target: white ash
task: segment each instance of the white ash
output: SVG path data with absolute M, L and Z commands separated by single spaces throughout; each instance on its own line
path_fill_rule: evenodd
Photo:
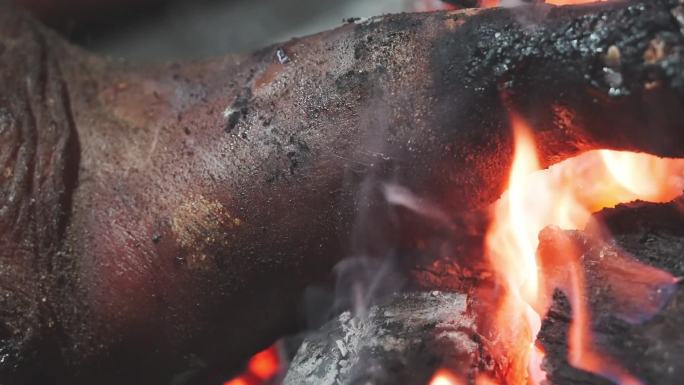
M 437 353 L 431 350 L 437 346 L 446 347 L 451 355 L 468 355 L 477 350 L 478 346 L 466 331 L 475 329 L 474 321 L 466 312 L 466 296 L 458 293 L 426 292 L 427 293 L 395 294 L 387 304 L 372 307 L 366 317 L 353 317 L 349 311 L 344 313 L 307 338 L 298 351 L 284 381 L 284 385 L 328 385 L 365 383 L 378 385 L 395 383 L 399 377 L 404 384 L 420 383 L 433 372 L 439 361 L 426 357 Z

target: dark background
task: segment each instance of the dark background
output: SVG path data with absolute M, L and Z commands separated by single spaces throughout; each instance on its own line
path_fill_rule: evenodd
M 415 0 L 12 0 L 29 9 L 46 23 L 73 41 L 93 51 L 114 57 L 122 57 L 135 62 L 153 63 L 179 59 L 215 56 L 227 53 L 248 51 L 298 36 L 306 35 L 341 25 L 343 18 L 362 17 L 412 10 Z

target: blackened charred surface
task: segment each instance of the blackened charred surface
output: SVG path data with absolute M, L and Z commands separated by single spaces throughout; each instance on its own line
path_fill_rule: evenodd
M 234 129 L 241 119 L 249 113 L 249 104 L 252 96 L 252 92 L 250 88 L 245 88 L 240 91 L 231 106 L 224 111 L 224 117 L 226 120 L 225 132 L 230 133 Z
M 611 357 L 646 383 L 670 385 L 679 384 L 684 373 L 684 340 L 681 335 L 681 326 L 684 321 L 684 289 L 680 284 L 676 286 L 672 298 L 656 316 L 640 323 L 628 323 L 617 317 L 614 308 L 615 298 L 606 298 L 605 294 L 612 291 L 610 280 L 596 278 L 596 269 L 587 269 L 588 291 L 587 297 L 592 308 L 593 326 L 597 346 L 604 355 Z M 682 197 L 673 202 L 665 204 L 635 203 L 604 210 L 596 215 L 597 219 L 607 227 L 601 231 L 607 231 L 614 236 L 617 247 L 629 253 L 645 264 L 663 269 L 676 276 L 684 275 L 684 267 L 681 259 L 684 222 L 682 211 Z M 547 353 L 546 367 L 553 384 L 570 384 L 581 383 L 603 385 L 611 382 L 573 368 L 566 362 L 567 344 L 567 328 L 571 319 L 570 307 L 566 297 L 559 292 L 555 296 L 554 304 L 542 328 L 540 336 Z M 580 232 L 566 232 L 581 244 L 591 237 Z M 582 249 L 586 254 L 583 260 L 597 260 L 599 251 Z M 616 246 L 608 246 L 603 252 L 610 255 L 609 249 Z M 642 282 L 633 282 L 631 286 L 640 286 Z M 637 291 L 634 295 L 642 294 Z M 545 247 L 543 240 L 541 247 Z
M 573 7 L 533 6 L 482 11 L 475 17 L 465 19 L 457 13 L 445 17 L 463 25 L 438 37 L 431 55 L 434 90 L 431 124 L 443 132 L 452 132 L 454 141 L 467 141 L 470 146 L 456 146 L 451 152 L 457 163 L 473 170 L 472 176 L 466 179 L 459 169 L 452 178 L 463 178 L 462 190 L 478 195 L 478 185 L 495 186 L 491 194 L 498 194 L 504 180 L 497 170 L 502 164 L 489 164 L 483 159 L 494 153 L 507 164 L 511 156 L 506 106 L 526 119 L 537 133 L 539 149 L 547 165 L 584 150 L 599 147 L 644 151 L 673 156 L 680 155 L 684 142 L 681 112 L 684 107 L 684 91 L 682 80 L 684 69 L 684 39 L 679 24 L 671 14 L 679 3 L 669 0 L 616 2 Z M 486 201 L 493 197 L 484 192 Z
M 571 310 L 569 302 L 566 296 L 561 291 L 554 292 L 553 303 L 550 309 L 546 320 L 544 320 L 540 334 L 538 338 L 545 350 L 546 358 L 541 366 L 547 373 L 549 378 L 554 385 L 561 385 L 565 384 L 570 385 L 576 384 L 599 385 L 613 385 L 612 381 L 590 373 L 579 370 L 573 367 L 567 362 L 568 350 L 567 344 L 568 338 L 568 326 L 571 320 L 570 314 Z
M 369 81 L 369 74 L 364 71 L 356 72 L 352 70 L 342 75 L 335 80 L 336 87 L 341 94 L 345 94 L 356 90 L 358 92 L 359 89 L 363 94 L 368 89 L 367 85 Z
M 684 237 L 684 199 L 681 198 L 671 203 L 661 204 L 648 204 L 641 202 L 621 205 L 611 210 L 605 210 L 597 214 L 599 221 L 607 227 L 620 245 L 631 252 L 648 265 L 655 266 L 670 272 L 676 276 L 684 276 L 684 258 L 676 258 L 677 255 L 684 255 L 684 244 L 677 242 Z

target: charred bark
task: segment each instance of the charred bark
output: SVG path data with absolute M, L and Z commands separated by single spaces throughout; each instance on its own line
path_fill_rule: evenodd
M 383 255 L 389 249 L 413 249 L 415 239 L 399 236 L 411 221 L 398 220 L 379 188 L 386 182 L 402 185 L 447 212 L 481 209 L 501 193 L 512 155 L 509 109 L 526 118 L 538 134 L 538 146 L 547 164 L 598 146 L 684 156 L 684 121 L 680 117 L 684 101 L 682 7 L 676 0 L 633 1 L 558 8 L 540 5 L 511 9 L 386 16 L 244 55 L 156 68 L 141 68 L 93 57 L 69 46 L 22 15 L 3 7 L 0 13 L 0 127 L 2 158 L 0 215 L 2 271 L 0 285 L 12 298 L 1 321 L 17 332 L 1 333 L 3 349 L 17 351 L 0 362 L 0 371 L 9 384 L 37 381 L 40 376 L 59 377 L 65 382 L 160 383 L 181 372 L 234 363 L 294 326 L 297 304 L 303 286 L 326 275 L 337 261 L 349 254 Z M 46 363 L 44 369 L 33 368 L 37 361 Z

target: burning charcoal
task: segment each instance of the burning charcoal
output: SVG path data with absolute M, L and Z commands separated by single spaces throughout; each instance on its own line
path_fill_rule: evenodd
M 477 368 L 481 349 L 471 316 L 466 313 L 466 296 L 454 293 L 433 292 L 421 293 L 396 294 L 387 304 L 372 307 L 366 317 L 353 317 L 347 311 L 304 340 L 291 365 L 283 385 L 335 385 L 358 384 L 391 385 L 397 384 L 416 385 L 426 385 L 437 369 L 446 367 L 457 373 L 468 373 Z

